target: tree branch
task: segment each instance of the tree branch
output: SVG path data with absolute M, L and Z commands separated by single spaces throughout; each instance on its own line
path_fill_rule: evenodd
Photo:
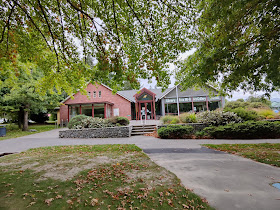
M 35 27 L 37 30 L 41 35 L 44 39 L 47 45 L 52 52 L 53 52 L 53 51 L 47 40 L 45 36 L 38 26 L 37 26 L 32 18 L 24 8 L 20 6 L 20 5 L 17 1 L 13 0 L 12 0 L 26 15 L 31 22 Z
M 136 18 L 145 31 L 147 35 L 150 42 L 152 43 L 152 40 L 150 35 L 148 31 L 144 25 L 141 21 L 136 13 L 127 0 L 125 0 L 130 9 L 133 13 Z
M 99 43 L 100 43 L 101 47 L 102 50 L 104 55 L 105 55 L 105 51 L 103 47 L 102 48 L 102 44 L 99 33 L 98 34 L 98 30 L 95 23 L 94 18 L 91 17 L 91 16 L 81 9 L 77 7 L 69 0 L 66 1 L 71 5 L 72 9 L 73 8 L 77 11 L 81 12 L 81 13 L 89 18 L 90 18 L 90 19 L 92 22 L 94 26 L 98 39 Z
M 181 17 L 181 14 L 171 6 L 170 5 L 165 3 L 163 0 L 158 0 L 161 2 L 165 5 L 171 10 L 175 12 L 178 17 Z M 189 27 L 187 23 L 183 20 L 181 19 L 184 24 L 188 27 Z
M 14 10 L 15 4 L 12 8 L 10 13 L 8 17 L 7 24 L 6 23 L 3 29 L 1 38 L 0 43 L 3 42 L 4 38 L 4 34 L 7 26 L 8 29 L 9 27 L 10 21 L 12 14 Z
M 86 50 L 84 37 L 82 27 L 80 16 L 81 13 L 80 13 L 77 11 L 79 22 L 80 29 L 81 33 L 82 41 L 83 48 L 85 59 L 84 57 L 85 60 L 85 64 L 87 62 L 86 55 Z M 79 0 L 80 4 L 81 10 L 83 10 L 82 5 L 82 4 L 81 0 Z M 84 21 L 84 16 L 82 17 L 83 19 Z
M 46 15 L 44 11 L 44 9 L 41 4 L 40 0 L 37 0 L 38 3 L 40 8 L 42 11 L 44 18 L 45 19 L 50 33 L 52 38 L 53 48 L 55 52 L 58 66 L 58 72 L 60 71 L 60 67 L 59 56 L 55 47 L 55 41 L 54 36 L 52 32 L 51 27 L 49 23 Z

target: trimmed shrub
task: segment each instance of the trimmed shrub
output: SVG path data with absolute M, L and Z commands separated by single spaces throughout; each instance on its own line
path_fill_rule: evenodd
M 280 122 L 276 122 L 258 121 L 257 122 L 251 121 L 246 121 L 248 122 L 240 123 L 230 124 L 223 126 L 213 127 L 215 126 L 208 127 L 203 130 L 204 132 L 214 138 L 223 139 L 221 138 L 232 139 L 249 139 L 270 138 L 279 138 L 280 136 Z
M 179 117 L 176 117 L 172 119 L 170 123 L 171 124 L 177 124 L 181 121 L 177 118 Z
M 113 117 L 108 119 L 112 124 L 121 125 L 125 126 L 129 124 L 129 120 L 127 118 L 123 117 L 115 116 L 117 117 Z
M 167 115 L 165 116 L 163 116 L 160 118 L 161 122 L 162 120 L 164 124 L 171 124 L 171 122 L 174 123 L 175 122 L 179 123 L 179 120 L 177 116 Z
M 230 110 L 238 115 L 236 116 L 240 116 L 238 117 L 243 118 L 241 119 L 245 121 L 256 120 L 260 120 L 261 118 L 256 111 L 252 110 L 247 110 L 243 108 L 239 107 L 240 108 L 236 108 L 232 110 Z
M 267 118 L 267 116 L 272 116 L 270 115 L 275 116 L 276 115 L 274 111 L 270 109 L 257 109 L 256 111 L 257 113 L 265 118 Z
M 169 125 L 166 127 L 162 127 L 159 129 L 158 130 L 158 134 L 160 138 L 165 139 L 175 139 L 186 138 L 190 136 L 193 132 L 193 128 L 192 126 L 178 125 Z
M 225 112 L 218 110 L 214 110 L 216 111 L 212 111 L 202 112 L 197 114 L 198 120 L 198 122 L 204 123 L 215 126 L 224 125 L 231 123 L 238 123 L 242 121 L 243 120 L 239 117 L 238 117 L 236 113 L 230 112 Z
M 184 114 L 180 114 L 179 117 L 180 121 L 183 123 L 195 123 L 197 122 L 197 118 L 195 113 L 182 113 Z
M 91 117 L 83 115 L 78 115 L 74 117 L 69 121 L 68 126 L 69 129 L 75 129 L 92 128 L 99 128 L 110 127 L 114 127 L 115 125 L 111 123 L 108 119 L 104 119 L 96 117 L 96 118 Z
M 71 129 L 77 129 L 82 128 L 85 126 L 82 124 L 82 120 L 87 119 L 85 118 L 89 118 L 88 116 L 84 115 L 78 115 L 72 118 L 71 119 L 68 124 L 68 128 Z
M 108 119 L 104 119 L 96 117 L 97 118 L 89 117 L 87 118 L 86 118 L 81 121 L 81 126 L 82 124 L 83 128 L 99 128 L 110 127 L 114 127 L 114 126 Z

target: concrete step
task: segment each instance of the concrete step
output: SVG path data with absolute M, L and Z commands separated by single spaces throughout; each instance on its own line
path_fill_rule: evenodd
M 156 125 L 135 125 L 137 126 L 132 126 L 132 130 L 131 134 L 132 136 L 135 135 L 142 135 L 147 133 L 151 133 L 155 131 L 156 129 Z
M 135 125 L 131 127 L 136 128 L 141 128 L 152 127 L 156 127 L 156 125 Z
M 149 129 L 145 128 L 147 129 L 133 129 L 132 132 L 138 132 L 147 131 L 148 133 L 148 131 L 152 132 L 156 130 L 155 128 L 147 128 Z
M 143 135 L 149 133 L 153 133 L 151 132 L 146 132 L 140 131 L 142 132 L 133 132 L 132 131 L 131 136 L 139 135 Z

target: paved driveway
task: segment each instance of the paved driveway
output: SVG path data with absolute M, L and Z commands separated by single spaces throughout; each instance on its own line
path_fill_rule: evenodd
M 280 143 L 280 139 L 272 140 L 162 140 L 151 137 L 139 136 L 128 138 L 96 139 L 58 139 L 58 130 L 51 131 L 35 134 L 14 139 L 0 141 L 0 153 L 12 152 L 20 152 L 32 148 L 45 146 L 62 145 L 76 145 L 87 144 L 91 145 L 98 144 L 135 144 L 144 150 L 152 160 L 176 174 L 187 188 L 193 189 L 195 193 L 207 199 L 211 205 L 217 209 L 259 209 L 280 210 L 280 191 L 269 185 L 274 182 L 280 182 L 280 169 L 237 156 L 221 152 L 215 151 L 202 147 L 201 144 L 212 143 L 212 144 L 231 143 L 262 143 L 266 142 L 275 143 Z

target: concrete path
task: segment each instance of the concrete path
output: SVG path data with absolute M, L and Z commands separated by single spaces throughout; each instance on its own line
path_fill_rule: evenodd
M 280 190 L 270 186 L 271 183 L 280 182 L 280 168 L 270 166 L 237 156 L 208 149 L 201 146 L 201 144 L 244 143 L 280 143 L 280 139 L 269 140 L 162 140 L 151 137 L 141 136 L 137 136 L 129 138 L 95 139 L 58 139 L 58 130 L 51 131 L 35 134 L 14 139 L 0 141 L 0 153 L 7 153 L 20 152 L 32 148 L 45 146 L 62 145 L 77 145 L 86 144 L 90 145 L 101 144 L 135 144 L 144 150 L 154 162 L 166 168 L 178 176 L 186 187 L 194 190 L 195 193 L 207 199 L 211 205 L 217 209 L 225 210 L 236 209 L 259 209 L 280 210 Z

